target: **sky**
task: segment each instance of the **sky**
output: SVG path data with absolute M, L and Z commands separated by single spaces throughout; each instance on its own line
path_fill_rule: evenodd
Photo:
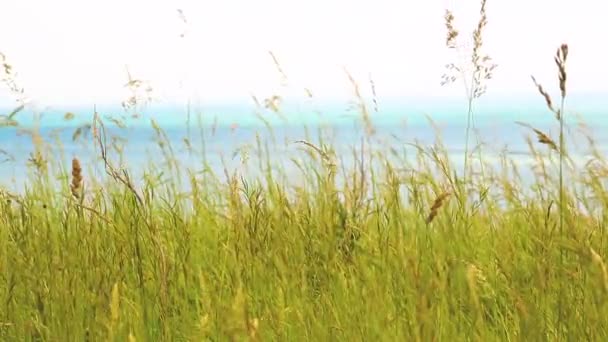
M 443 17 L 446 7 L 454 11 L 457 28 L 467 37 L 478 19 L 480 1 L 464 0 L 425 1 L 421 0 L 316 0 L 298 1 L 276 0 L 169 1 L 117 0 L 94 1 L 74 0 L 20 0 L 3 2 L 0 11 L 0 49 L 18 73 L 18 81 L 34 101 L 48 105 L 67 104 L 117 103 L 126 97 L 127 67 L 133 77 L 150 82 L 158 101 L 243 101 L 253 95 L 263 98 L 277 93 L 304 97 L 304 88 L 310 89 L 316 98 L 343 99 L 352 96 L 352 89 L 344 71 L 348 70 L 360 85 L 364 95 L 370 94 L 369 79 L 373 79 L 379 98 L 462 95 L 461 83 L 445 88 L 440 86 L 443 66 L 455 58 L 445 46 L 446 34 Z M 562 42 L 569 43 L 568 74 L 569 89 L 573 92 L 608 92 L 608 50 L 605 46 L 608 28 L 605 16 L 608 4 L 605 0 L 509 0 L 487 0 L 488 22 L 484 49 L 499 66 L 488 86 L 488 95 L 507 97 L 517 94 L 535 94 L 531 74 L 556 94 L 556 73 L 553 58 L 556 49 Z M 284 85 L 268 51 L 273 51 L 287 77 Z M 0 103 L 11 97 L 7 90 L 0 87 Z

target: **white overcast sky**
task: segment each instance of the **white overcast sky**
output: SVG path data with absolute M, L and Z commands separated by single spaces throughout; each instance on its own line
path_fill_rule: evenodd
M 366 1 L 348 0 L 196 0 L 188 1 L 116 0 L 95 1 L 75 0 L 5 0 L 0 7 L 0 48 L 19 72 L 19 81 L 33 99 L 49 104 L 118 101 L 124 96 L 125 64 L 136 77 L 151 81 L 160 98 L 181 100 L 194 96 L 202 100 L 248 99 L 250 92 L 260 96 L 269 96 L 280 88 L 280 79 L 267 51 L 272 50 L 281 62 L 294 92 L 309 88 L 320 97 L 340 97 L 350 94 L 351 90 L 343 71 L 344 66 L 366 87 L 371 72 L 380 96 L 390 97 L 461 92 L 460 88 L 446 89 L 439 86 L 443 66 L 450 58 L 445 47 L 444 9 L 448 6 L 455 11 L 457 23 L 466 34 L 478 17 L 479 0 L 370 0 Z M 568 64 L 570 88 L 574 91 L 608 92 L 608 53 L 606 48 L 608 0 L 487 0 L 489 23 L 486 33 L 486 50 L 500 66 L 489 88 L 492 94 L 535 93 L 529 77 L 532 73 L 550 89 L 555 89 L 555 68 L 552 60 L 556 47 L 564 41 L 570 44 L 570 54 Z M 178 8 L 186 15 L 187 25 L 180 21 Z M 7 98 L 7 92 L 2 90 L 0 97 Z

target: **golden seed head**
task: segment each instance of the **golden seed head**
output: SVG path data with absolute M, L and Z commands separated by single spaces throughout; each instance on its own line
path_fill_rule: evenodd
M 77 199 L 81 197 L 82 184 L 83 180 L 82 173 L 82 169 L 79 161 L 77 158 L 73 158 L 72 163 L 72 170 L 71 174 L 72 176 L 72 181 L 70 186 L 72 194 Z

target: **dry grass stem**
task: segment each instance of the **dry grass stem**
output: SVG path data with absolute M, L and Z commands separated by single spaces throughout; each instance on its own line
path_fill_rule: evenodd
M 276 69 L 280 75 L 281 77 L 281 82 L 283 85 L 287 84 L 288 78 L 281 65 L 278 59 L 274 53 L 275 52 L 269 51 L 268 52 L 272 59 Z
M 357 99 L 357 103 L 358 111 L 361 113 L 366 132 L 370 136 L 375 134 L 376 130 L 372 122 L 370 114 L 360 90 L 359 84 L 357 82 L 350 72 L 345 68 L 344 70 L 353 88 L 355 97 Z
M 136 189 L 128 173 L 124 168 L 121 173 L 113 166 L 108 157 L 107 152 L 107 146 L 105 130 L 105 126 L 99 117 L 96 111 L 94 115 L 96 121 L 94 124 L 97 135 L 97 143 L 100 150 L 101 157 L 103 161 L 106 173 L 112 178 L 127 187 L 134 196 L 139 205 L 138 208 L 141 209 L 144 204 L 143 199 Z

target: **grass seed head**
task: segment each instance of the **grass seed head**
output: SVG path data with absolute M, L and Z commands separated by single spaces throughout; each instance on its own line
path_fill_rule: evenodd
M 456 48 L 456 39 L 459 33 L 454 26 L 454 16 L 450 10 L 446 10 L 444 17 L 445 23 L 445 24 L 447 31 L 446 46 L 449 48 Z
M 556 54 L 555 59 L 558 69 L 559 85 L 561 93 L 562 98 L 565 98 L 566 94 L 566 82 L 567 78 L 566 67 L 566 62 L 568 54 L 568 44 L 562 44 L 557 50 Z
M 541 84 L 538 83 L 534 76 L 531 76 L 532 80 L 537 88 L 539 92 L 544 98 L 547 106 L 550 111 L 556 114 L 557 119 L 560 120 L 560 113 L 554 107 L 550 96 L 544 89 Z
M 548 135 L 537 129 L 533 129 L 537 136 L 538 142 L 542 144 L 548 145 L 549 147 L 557 152 L 559 152 L 558 146 L 557 145 L 554 140 L 551 139 Z
M 441 194 L 434 200 L 434 201 L 430 209 L 430 212 L 426 220 L 427 224 L 431 223 L 437 215 L 438 214 L 438 210 L 443 206 L 445 200 L 450 196 L 450 192 L 445 192 Z
M 72 169 L 71 173 L 72 177 L 72 181 L 70 186 L 72 195 L 77 199 L 80 199 L 82 194 L 82 182 L 83 184 L 82 169 L 79 161 L 77 158 L 73 158 L 72 163 Z
M 537 140 L 539 143 L 547 145 L 552 149 L 557 152 L 559 152 L 559 150 L 558 146 L 554 140 L 548 135 L 541 131 L 526 123 L 520 122 L 515 122 L 518 124 L 532 130 L 536 134 L 537 138 Z

